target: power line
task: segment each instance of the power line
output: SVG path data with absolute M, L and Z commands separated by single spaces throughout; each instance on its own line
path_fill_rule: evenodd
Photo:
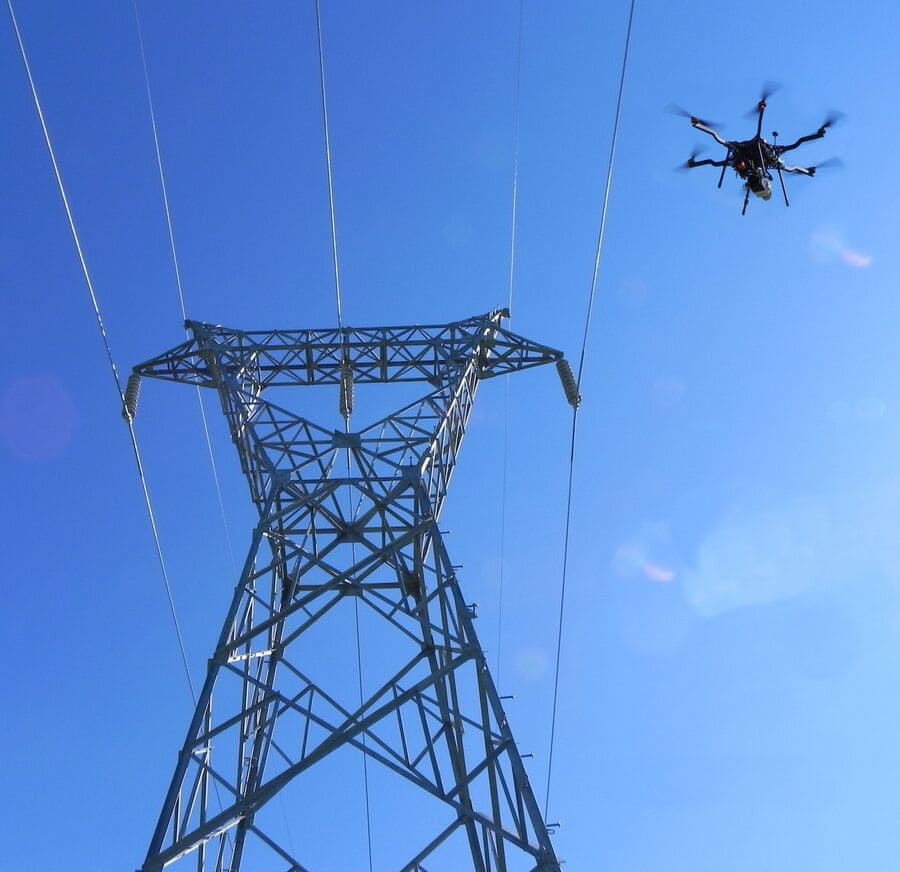
M 521 81 L 524 0 L 520 0 L 519 5 L 517 50 L 515 101 L 514 144 L 513 179 L 511 205 L 509 273 L 508 288 L 508 308 L 512 311 L 513 292 L 514 286 L 517 228 L 517 217 L 519 154 L 520 113 Z
M 316 23 L 320 80 L 321 103 L 329 200 L 331 225 L 332 254 L 337 314 L 339 328 L 343 329 L 343 319 L 336 229 L 335 207 L 327 103 L 324 51 L 319 0 L 315 0 Z
M 577 390 L 579 396 L 585 362 L 586 350 L 592 317 L 602 255 L 618 134 L 625 78 L 635 6 L 635 0 L 631 0 L 624 47 L 607 169 L 598 236 L 576 380 Z M 577 427 L 578 406 L 574 406 L 572 418 L 563 556 L 553 701 L 544 816 L 548 816 L 557 715 L 563 623 L 568 565 Z
M 520 0 L 519 5 L 515 96 L 514 149 L 511 205 L 509 271 L 507 307 L 511 316 L 513 300 L 517 228 L 520 106 L 523 20 L 524 0 Z M 505 543 L 507 496 L 509 424 L 510 408 L 510 373 L 505 378 L 505 403 L 501 495 L 499 584 L 498 601 L 496 677 L 495 683 L 500 686 L 502 656 L 502 621 L 503 617 L 505 568 Z
M 77 253 L 81 269 L 117 393 L 124 409 L 125 396 L 100 307 L 78 232 L 33 76 L 22 36 L 11 0 L 6 0 L 23 64 L 26 72 L 35 108 L 41 127 L 70 231 Z M 187 660 L 184 642 L 158 530 L 132 418 L 126 415 L 130 439 L 159 564 L 184 670 L 188 685 L 195 704 L 197 699 Z
M 143 35 L 137 0 L 133 0 L 133 7 L 140 52 L 146 94 L 162 197 L 178 297 L 183 318 L 187 320 L 187 314 L 181 272 L 177 254 L 166 177 L 164 170 L 153 99 L 151 89 L 148 65 L 146 57 Z
M 166 177 L 163 162 L 143 36 L 143 32 L 137 0 L 133 0 L 133 7 L 152 134 L 170 250 L 178 298 L 183 321 L 187 322 L 187 312 L 180 265 L 178 259 Z M 195 388 L 201 420 L 224 532 L 226 545 L 232 569 L 236 570 L 236 564 L 211 438 L 201 389 L 198 384 Z M 218 782 L 213 781 L 213 787 L 220 812 L 224 807 Z M 185 325 L 185 334 L 190 340 L 191 334 Z M 230 834 L 226 837 L 229 845 L 231 844 Z M 192 689 L 195 707 L 197 701 Z M 291 834 L 288 825 L 288 835 L 290 840 Z
M 181 272 L 176 246 L 166 178 L 162 157 L 143 36 L 137 0 L 134 0 L 133 5 L 150 120 L 170 249 L 182 319 L 187 321 L 187 312 Z M 201 420 L 216 493 L 224 530 L 226 544 L 232 568 L 237 568 L 226 514 L 220 480 L 218 474 L 207 417 L 200 387 L 196 385 L 196 392 Z M 190 332 L 185 328 L 186 337 L 190 338 Z
M 328 187 L 336 310 L 339 329 L 345 346 L 342 357 L 347 358 L 344 328 L 336 227 L 336 217 L 328 115 L 324 44 L 319 0 L 315 0 L 316 29 L 320 78 L 320 90 L 324 143 Z M 373 870 L 372 830 L 367 756 L 363 753 L 363 769 L 369 872 Z M 345 391 L 352 391 L 352 382 L 348 383 L 352 376 L 342 366 L 340 407 L 343 414 L 345 433 L 350 434 L 349 420 L 352 409 L 352 396 L 348 397 Z M 363 689 L 359 599 L 355 597 L 354 604 L 359 704 L 363 704 Z M 350 481 L 352 470 L 351 448 L 347 447 L 348 488 L 348 509 L 352 512 L 352 485 Z M 351 557 L 355 564 L 355 545 L 351 545 Z M 362 743 L 365 749 L 367 739 L 363 733 Z

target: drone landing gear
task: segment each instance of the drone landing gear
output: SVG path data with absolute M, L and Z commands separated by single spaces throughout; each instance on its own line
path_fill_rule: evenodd
M 749 185 L 745 184 L 745 196 L 743 204 L 742 213 L 741 211 L 742 216 L 745 215 L 748 206 L 750 194 L 750 189 Z
M 723 162 L 722 169 L 717 187 L 719 189 L 721 189 L 723 182 L 726 169 L 729 165 L 730 160 L 731 156 L 731 150 L 729 149 L 726 154 L 725 162 Z
M 790 206 L 783 177 L 780 158 L 777 157 L 778 153 L 777 144 L 778 131 L 772 131 L 773 141 L 773 150 L 776 156 L 777 164 L 776 162 L 776 167 L 785 202 L 786 207 Z
M 781 167 L 777 165 L 777 170 L 783 194 L 786 207 L 789 207 L 790 204 L 788 198 L 784 181 Z

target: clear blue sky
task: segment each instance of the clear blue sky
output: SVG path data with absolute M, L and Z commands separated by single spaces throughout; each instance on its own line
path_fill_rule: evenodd
M 898 861 L 900 606 L 900 405 L 897 217 L 900 6 L 892 2 L 795 4 L 638 2 L 600 286 L 584 381 L 551 817 L 565 822 L 555 841 L 570 870 L 896 870 Z M 0 504 L 4 548 L 3 856 L 0 869 L 131 870 L 141 863 L 191 710 L 127 438 L 8 21 L 0 29 L 0 265 L 4 304 L 0 374 Z M 364 4 L 323 0 L 339 241 L 347 322 L 362 325 L 454 320 L 506 303 L 518 2 Z M 145 37 L 190 317 L 239 327 L 322 326 L 335 323 L 312 3 L 143 3 Z M 17 10 L 117 359 L 124 371 L 182 337 L 131 3 L 18 0 Z M 505 620 L 499 644 L 496 630 L 504 408 L 503 383 L 484 384 L 444 515 L 468 599 L 480 602 L 479 630 L 492 659 L 501 654 L 501 691 L 517 693 L 509 715 L 539 796 L 545 789 L 570 417 L 552 368 L 524 373 L 511 381 Z M 601 202 L 628 3 L 525 2 L 514 329 L 577 357 Z M 193 392 L 185 387 L 146 383 L 137 424 L 194 675 L 201 677 L 234 582 Z M 675 100 L 740 136 L 763 79 L 784 81 L 765 123 L 788 137 L 814 130 L 831 107 L 847 112 L 845 123 L 799 154 L 805 165 L 840 153 L 845 169 L 790 181 L 792 206 L 754 201 L 744 218 L 736 179 L 717 192 L 715 171 L 671 172 L 703 138 L 661 108 Z M 253 518 L 225 428 L 215 419 L 213 433 L 234 547 L 240 560 Z M 317 811 L 348 817 L 347 841 L 364 851 L 358 799 L 324 791 Z M 376 853 L 395 819 L 383 794 L 375 820 Z

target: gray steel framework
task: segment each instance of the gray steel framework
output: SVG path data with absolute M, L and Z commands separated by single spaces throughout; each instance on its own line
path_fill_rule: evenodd
M 266 824 L 265 806 L 284 789 L 297 787 L 320 761 L 351 749 L 413 786 L 424 804 L 428 795 L 436 811 L 410 830 L 417 809 L 396 808 L 397 833 L 414 839 L 396 868 L 415 870 L 459 869 L 449 857 L 470 856 L 472 870 L 560 870 L 557 859 L 460 588 L 437 525 L 479 380 L 562 360 L 562 354 L 501 328 L 505 309 L 447 325 L 250 332 L 187 321 L 193 338 L 133 370 L 138 375 L 216 389 L 260 518 L 233 596 L 141 872 L 154 872 L 168 866 L 234 872 L 282 872 L 308 870 L 298 851 Z M 349 694 L 321 679 L 322 663 L 300 657 L 304 634 L 350 604 L 390 631 L 403 655 L 388 665 L 366 651 L 366 674 L 374 690 Z M 431 387 L 424 397 L 357 432 L 324 429 L 273 402 L 269 387 L 340 385 L 345 406 L 352 383 L 425 382 Z

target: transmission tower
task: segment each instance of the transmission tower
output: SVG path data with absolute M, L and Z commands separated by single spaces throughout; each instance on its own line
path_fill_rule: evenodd
M 391 821 L 389 847 L 379 852 L 379 869 L 558 872 L 560 867 L 474 628 L 472 607 L 466 604 L 437 525 L 479 380 L 556 361 L 569 401 L 577 404 L 577 392 L 563 355 L 500 327 L 506 310 L 446 325 L 249 332 L 189 321 L 190 340 L 133 369 L 124 414 L 134 415 L 141 376 L 196 385 L 216 390 L 260 519 L 233 595 L 141 872 L 172 868 L 224 872 L 307 872 L 309 847 L 285 836 L 287 814 L 273 799 L 290 793 L 311 812 L 324 801 L 316 774 L 350 755 L 397 780 L 396 807 L 378 806 L 379 819 Z M 348 427 L 355 383 L 426 382 L 427 395 L 356 433 Z M 338 387 L 345 431 L 322 428 L 272 401 L 277 388 L 323 385 Z M 350 621 L 337 617 L 367 615 L 366 690 L 345 652 L 358 649 Z M 353 831 L 339 823 L 328 849 L 329 869 L 352 869 L 334 860 Z M 329 622 L 343 630 L 343 639 L 320 629 Z

